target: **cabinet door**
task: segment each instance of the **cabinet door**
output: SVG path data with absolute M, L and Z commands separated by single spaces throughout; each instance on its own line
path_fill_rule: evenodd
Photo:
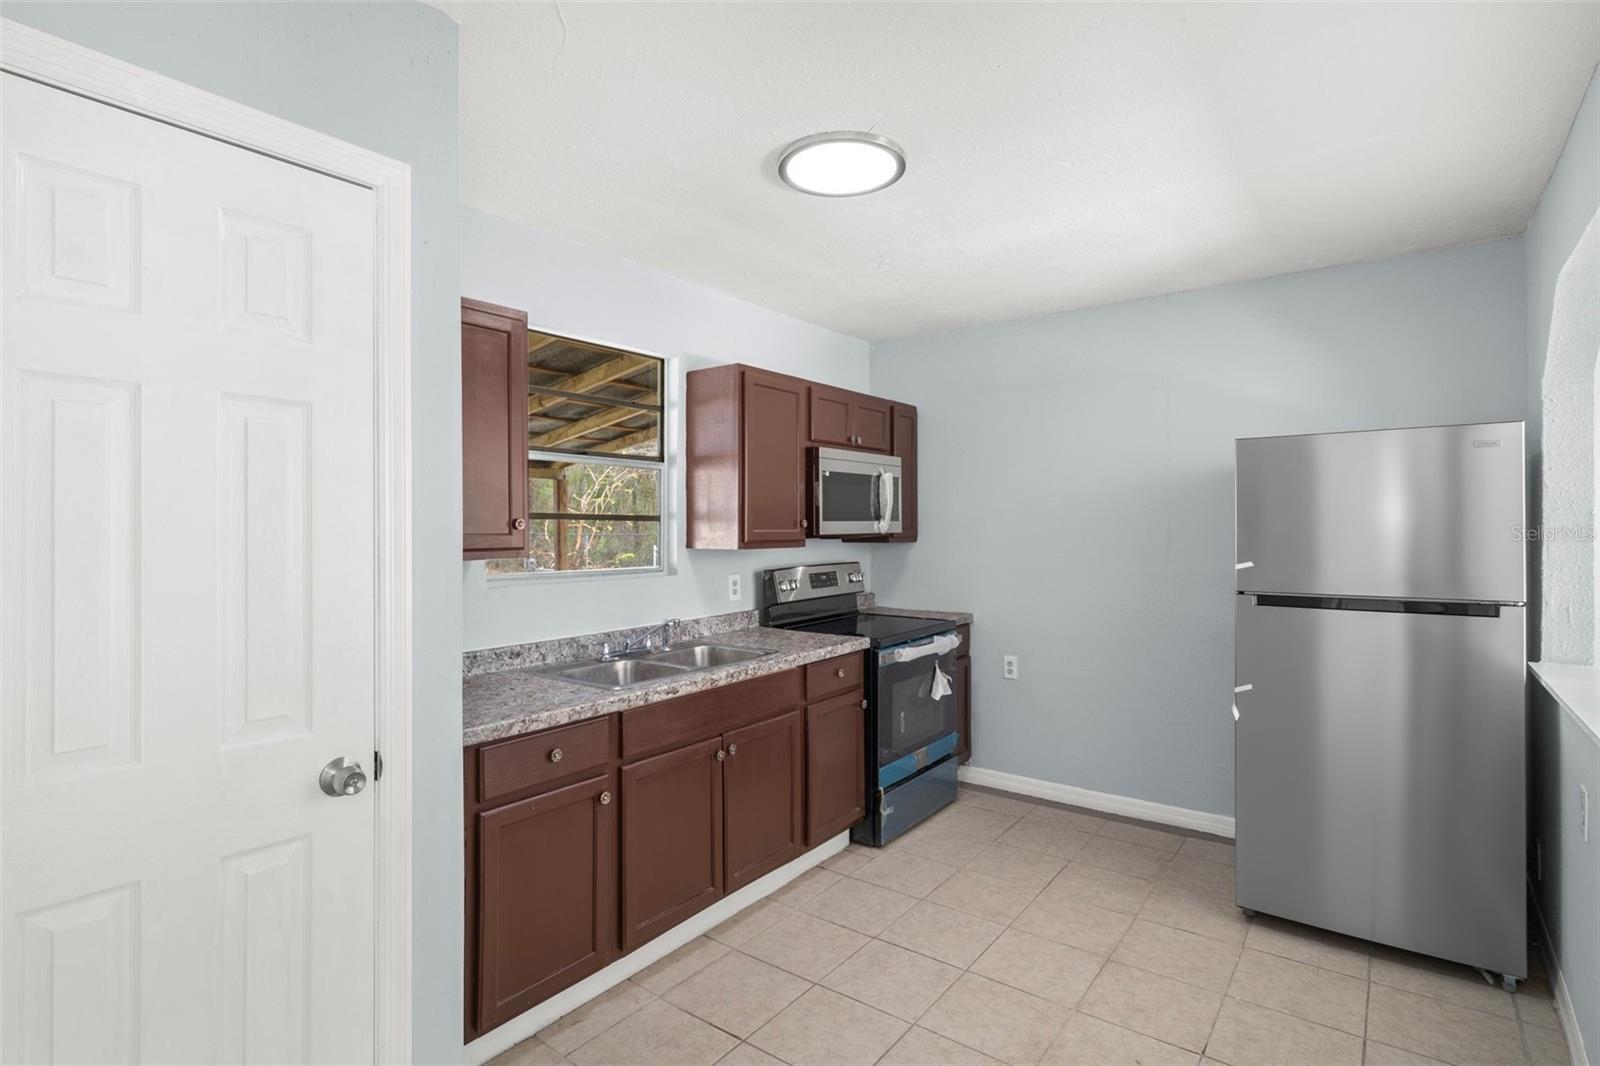
M 861 449 L 890 453 L 892 438 L 892 405 L 885 401 L 870 397 L 859 396 L 855 398 L 852 407 L 852 420 L 854 436 L 854 446 Z
M 860 820 L 865 815 L 865 715 L 863 693 L 857 690 L 808 707 L 806 712 L 807 846 L 814 847 Z
M 892 452 L 902 460 L 902 492 L 901 509 L 902 531 L 889 538 L 896 541 L 915 541 L 917 537 L 917 485 L 917 410 L 914 406 L 895 404 L 892 408 Z
M 852 412 L 851 397 L 848 392 L 820 385 L 810 385 L 809 390 L 809 409 L 810 441 L 815 444 L 847 447 L 852 445 Z
M 527 313 L 463 298 L 461 320 L 464 557 L 483 558 L 520 555 L 526 551 L 527 435 Z
M 802 715 L 798 709 L 724 735 L 724 807 L 726 890 L 732 892 L 798 856 L 804 851 Z
M 955 682 L 956 694 L 959 701 L 957 718 L 960 735 L 956 753 L 961 764 L 969 762 L 971 755 L 971 728 L 972 724 L 971 707 L 971 656 L 962 655 L 955 660 L 956 675 Z
M 622 946 L 626 952 L 634 949 L 714 902 L 723 892 L 723 804 L 722 741 L 719 737 L 621 767 Z
M 478 814 L 477 1001 L 479 1031 L 486 1031 L 600 969 L 613 957 L 616 938 L 616 874 L 614 778 L 604 775 Z
M 743 465 L 741 542 L 745 546 L 801 546 L 805 538 L 805 459 L 807 386 L 802 382 L 754 370 L 745 370 L 743 383 L 742 442 Z

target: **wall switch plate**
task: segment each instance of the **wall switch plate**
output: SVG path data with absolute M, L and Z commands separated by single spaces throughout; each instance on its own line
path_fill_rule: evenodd
M 731 574 L 727 576 L 727 592 L 729 602 L 736 603 L 742 599 L 742 575 L 738 574 Z
M 1579 785 L 1580 799 L 1580 810 L 1579 815 L 1582 838 L 1586 843 L 1589 839 L 1589 793 L 1585 786 Z
M 1005 655 L 1003 658 L 1003 677 L 1006 679 L 1016 680 L 1019 676 L 1018 657 L 1015 655 Z

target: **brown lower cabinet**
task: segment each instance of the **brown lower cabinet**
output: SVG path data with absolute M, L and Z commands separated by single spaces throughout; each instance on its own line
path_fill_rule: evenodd
M 961 638 L 960 653 L 955 661 L 956 674 L 955 685 L 958 702 L 958 727 L 960 735 L 956 753 L 961 764 L 969 763 L 971 756 L 972 712 L 971 703 L 972 681 L 971 650 L 971 628 L 969 624 L 957 628 Z
M 480 1036 L 849 827 L 864 812 L 865 746 L 861 683 L 864 655 L 856 653 L 800 668 L 466 750 L 466 1040 Z
M 601 968 L 613 957 L 616 932 L 615 892 L 616 780 L 613 774 L 604 774 L 477 814 L 480 942 L 494 948 L 478 952 L 478 1026 L 488 1030 Z
M 808 705 L 806 726 L 808 767 L 807 846 L 816 846 L 835 834 L 852 826 L 865 815 L 866 748 L 863 717 L 865 709 L 861 690 Z
M 723 764 L 724 783 L 725 889 L 731 893 L 799 856 L 806 848 L 804 832 L 805 761 L 804 720 L 799 709 L 727 734 L 724 739 L 727 756 Z
M 622 949 L 629 952 L 712 903 L 723 894 L 723 741 L 718 737 L 622 767 L 622 884 Z

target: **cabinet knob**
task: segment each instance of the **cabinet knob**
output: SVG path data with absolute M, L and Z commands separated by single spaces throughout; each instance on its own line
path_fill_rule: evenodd
M 803 529 L 808 527 L 808 519 L 802 517 L 800 524 Z
M 723 750 L 719 749 L 715 754 L 716 761 L 723 762 L 727 756 L 727 752 Z
M 846 675 L 846 671 L 843 667 L 836 669 L 836 676 L 842 680 Z
M 552 763 L 559 763 L 563 758 L 563 751 L 558 747 L 551 749 L 549 754 L 549 758 Z
M 512 525 L 514 530 L 520 531 L 525 529 L 527 525 L 527 519 L 523 517 L 514 518 Z
M 599 797 L 599 801 L 601 805 L 609 805 L 612 800 L 612 795 L 610 791 L 602 791 Z
M 737 753 L 737 744 L 730 744 L 727 749 L 727 753 L 729 757 L 735 756 Z
M 864 698 L 860 702 L 861 708 L 865 710 L 868 706 L 868 700 Z

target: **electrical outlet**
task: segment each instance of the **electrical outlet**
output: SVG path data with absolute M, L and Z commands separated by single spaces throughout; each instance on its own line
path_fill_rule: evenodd
M 1005 655 L 1003 658 L 1003 677 L 1006 679 L 1016 680 L 1019 676 L 1018 657 L 1015 655 Z
M 738 574 L 731 574 L 727 576 L 727 593 L 729 602 L 734 603 L 740 602 L 742 598 L 742 575 Z
M 1589 793 L 1585 786 L 1579 785 L 1580 797 L 1580 810 L 1579 815 L 1582 838 L 1586 843 L 1589 839 Z

